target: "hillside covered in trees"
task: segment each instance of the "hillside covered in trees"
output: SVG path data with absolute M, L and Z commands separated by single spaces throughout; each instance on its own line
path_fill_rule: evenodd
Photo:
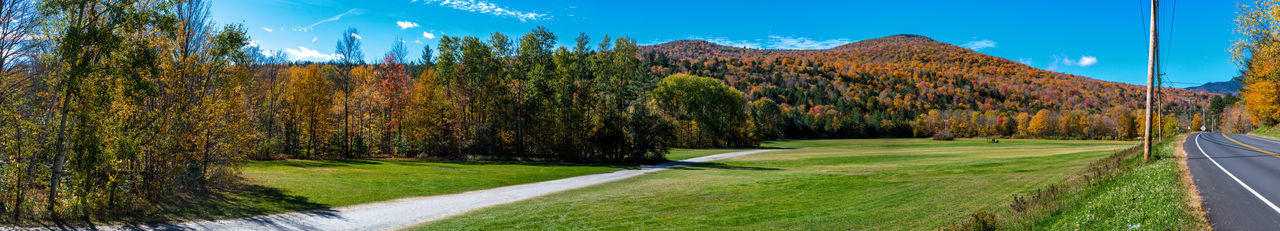
M 729 47 L 698 40 L 683 40 L 641 47 L 644 62 L 654 77 L 675 73 L 686 73 L 720 79 L 745 93 L 755 111 L 757 126 L 766 138 L 921 137 L 944 135 L 948 136 L 1102 138 L 1140 136 L 1144 86 L 1104 81 L 1043 70 L 1005 59 L 991 56 L 917 35 L 896 35 L 851 43 L 824 50 L 770 50 Z M 1166 87 L 1157 99 L 1162 112 L 1199 112 L 1212 94 Z M 1163 124 L 1176 128 L 1176 122 L 1188 123 L 1193 115 L 1168 115 Z M 778 114 L 757 110 L 778 110 Z

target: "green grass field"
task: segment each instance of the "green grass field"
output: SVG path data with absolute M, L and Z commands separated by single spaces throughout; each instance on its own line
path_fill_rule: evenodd
M 250 183 L 281 189 L 284 193 L 307 198 L 312 202 L 333 207 L 411 197 L 446 194 L 543 181 L 618 170 L 628 166 L 520 163 L 474 163 L 466 162 L 448 163 L 404 160 L 286 160 L 282 161 L 257 161 L 246 164 L 242 169 L 242 174 Z
M 955 141 L 935 141 L 924 139 L 865 139 L 861 140 L 804 140 L 766 143 L 766 147 L 803 149 L 766 152 L 713 163 L 680 168 L 490 208 L 413 228 L 419 230 L 566 230 L 589 229 L 622 230 L 646 229 L 845 230 L 926 230 L 959 220 L 976 211 L 1007 207 L 1009 196 L 1059 181 L 1091 161 L 1110 154 L 1114 150 L 1131 146 L 1134 142 L 1006 140 L 994 145 L 979 139 L 963 139 Z
M 157 213 L 119 218 L 139 222 L 230 218 L 308 210 L 316 210 L 409 197 L 439 195 L 543 181 L 638 167 L 638 165 L 597 165 L 546 163 L 463 162 L 435 162 L 415 160 L 280 160 L 276 161 L 248 161 L 241 164 L 240 175 L 244 180 L 243 184 L 182 196 L 183 200 L 162 204 Z M 743 150 L 739 149 L 675 149 L 670 152 L 668 159 L 677 160 Z
M 1036 228 L 1042 230 L 1113 230 L 1122 229 L 1145 230 L 1208 230 L 1208 224 L 1204 217 L 1198 215 L 1187 205 L 1191 198 L 1184 192 L 1186 185 L 1179 179 L 1180 170 L 1178 160 L 1173 155 L 1175 145 L 1182 145 L 1177 142 L 1167 142 L 1156 147 L 1156 153 L 1160 154 L 1160 159 L 1121 174 L 1112 179 L 1079 194 L 1080 198 L 1065 207 L 1055 215 L 1041 221 Z

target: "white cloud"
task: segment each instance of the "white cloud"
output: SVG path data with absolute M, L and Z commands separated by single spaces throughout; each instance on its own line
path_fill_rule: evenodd
M 318 21 L 305 27 L 303 26 L 294 27 L 293 30 L 296 31 L 305 32 L 310 30 L 319 25 L 324 23 L 336 21 L 347 15 L 353 14 L 358 15 L 362 13 L 362 11 L 358 9 L 350 9 L 350 10 L 332 17 Z
M 336 54 L 327 54 L 301 46 L 300 45 L 297 49 L 289 48 L 284 51 L 289 55 L 289 57 L 296 60 L 317 61 L 327 61 L 340 58 L 343 56 Z
M 265 57 L 274 57 L 275 55 L 276 54 L 272 52 L 267 50 L 262 50 L 258 52 L 263 55 Z
M 480 0 L 425 0 L 424 3 L 427 4 L 437 3 L 441 6 L 448 7 L 453 9 L 485 14 L 489 14 L 502 17 L 511 17 L 516 18 L 522 21 L 535 20 L 543 20 L 552 18 L 549 15 L 505 8 L 492 3 L 487 2 Z
M 413 22 L 407 21 L 397 21 L 396 23 L 398 27 L 399 27 L 402 29 L 407 29 L 417 27 L 420 25 L 418 24 Z
M 1074 60 L 1065 55 L 1060 54 L 1054 55 L 1051 57 L 1055 60 L 1049 65 L 1048 70 L 1054 70 L 1058 69 L 1058 65 L 1074 66 L 1085 67 L 1089 67 L 1097 64 L 1098 62 L 1097 58 L 1093 56 L 1083 55 L 1078 60 Z
M 1077 63 L 1078 66 L 1087 67 L 1095 65 L 1097 62 L 1097 58 L 1092 56 L 1082 56 Z
M 427 32 L 423 32 L 423 37 L 427 39 L 434 39 L 436 37 L 433 33 Z
M 267 27 L 262 27 L 263 30 L 267 32 L 273 32 L 274 30 Z
M 1018 62 L 1027 65 L 1033 65 L 1033 59 L 1031 58 L 1018 57 Z
M 991 40 L 983 39 L 985 40 L 971 41 L 970 41 L 963 45 L 961 46 L 975 51 L 978 51 L 987 48 L 993 48 L 997 47 L 996 42 Z
M 420 40 L 414 40 L 413 42 L 417 44 L 422 44 L 424 43 Z
M 318 37 L 312 37 L 314 38 L 310 41 L 313 43 L 316 43 L 314 42 L 318 41 Z
M 251 40 L 249 41 L 248 42 L 248 46 L 255 47 L 259 46 L 259 42 L 255 40 Z
M 842 38 L 838 39 L 820 40 L 814 40 L 804 37 L 786 37 L 774 35 L 767 36 L 771 41 L 769 48 L 774 49 L 808 50 L 809 49 L 827 49 L 852 42 L 851 40 Z
M 359 35 L 355 33 L 353 33 L 349 36 L 353 37 L 358 40 L 362 40 L 362 37 Z

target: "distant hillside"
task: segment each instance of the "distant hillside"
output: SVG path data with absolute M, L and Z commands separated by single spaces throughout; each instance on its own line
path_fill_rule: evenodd
M 1220 94 L 1239 94 L 1239 91 L 1243 86 L 1242 82 L 1234 78 L 1230 80 L 1221 82 L 1210 82 L 1200 86 L 1185 88 L 1187 89 L 1197 91 Z
M 750 100 L 768 98 L 792 110 L 819 118 L 819 114 L 852 117 L 860 121 L 844 121 L 854 124 L 876 127 L 861 131 L 876 136 L 911 136 L 911 126 L 901 125 L 931 111 L 966 111 L 1008 119 L 1020 113 L 1034 114 L 1041 109 L 1050 109 L 1057 115 L 1109 115 L 1096 120 L 1124 120 L 1118 114 L 1134 112 L 1142 105 L 1144 93 L 1142 86 L 1106 81 L 1043 70 L 1002 58 L 991 56 L 917 35 L 895 35 L 850 43 L 825 50 L 777 50 L 728 47 L 704 41 L 684 40 L 642 47 L 643 60 L 649 65 L 650 71 L 659 76 L 675 73 L 686 73 L 723 79 L 729 84 L 748 94 Z M 1193 111 L 1206 104 L 1209 94 L 1176 88 L 1169 88 L 1165 91 L 1175 97 L 1160 99 L 1169 111 Z

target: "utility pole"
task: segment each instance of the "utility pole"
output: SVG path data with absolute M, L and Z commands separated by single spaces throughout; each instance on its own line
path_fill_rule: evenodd
M 1158 48 L 1157 43 L 1157 26 L 1158 4 L 1158 0 L 1151 0 L 1151 12 L 1149 52 L 1148 72 L 1146 93 L 1145 124 L 1143 143 L 1144 158 L 1144 162 L 1148 161 L 1151 155 L 1152 129 L 1152 99 L 1154 79 L 1156 76 L 1156 65 L 1155 60 L 1157 59 L 1156 52 Z

